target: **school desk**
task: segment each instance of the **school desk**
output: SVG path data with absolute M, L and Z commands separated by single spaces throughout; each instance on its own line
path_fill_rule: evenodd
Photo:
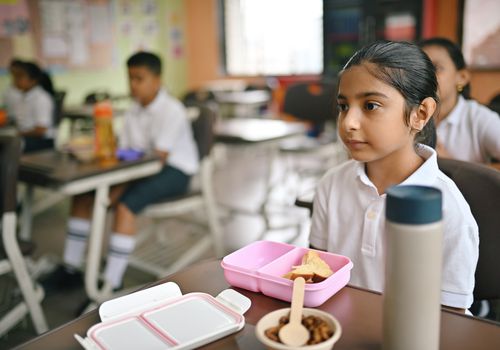
M 280 144 L 284 141 L 305 134 L 307 130 L 305 124 L 294 122 L 287 122 L 275 119 L 238 118 L 220 120 L 216 125 L 216 141 L 219 143 L 231 148 L 237 147 L 244 148 L 243 156 L 248 157 L 247 164 L 250 164 L 260 154 L 264 154 L 266 158 L 265 171 L 264 197 L 260 202 L 257 210 L 247 210 L 240 206 L 234 204 L 222 205 L 228 209 L 230 213 L 237 213 L 247 215 L 257 215 L 263 218 L 264 222 L 264 226 L 262 230 L 261 236 L 271 229 L 282 229 L 294 227 L 298 230 L 300 229 L 300 222 L 295 218 L 287 217 L 286 222 L 280 223 L 280 227 L 271 227 L 271 216 L 267 209 L 273 189 L 277 186 L 281 186 L 284 178 L 273 179 L 273 165 L 279 155 Z M 236 169 L 228 163 L 228 171 L 233 172 L 242 169 Z M 240 186 L 245 186 L 248 184 L 242 182 Z
M 33 210 L 33 190 L 35 186 L 39 186 L 52 189 L 57 194 L 65 196 L 71 196 L 88 192 L 94 190 L 95 194 L 89 246 L 85 272 L 85 283 L 86 291 L 90 299 L 99 301 L 104 299 L 110 293 L 104 289 L 99 290 L 97 285 L 100 263 L 100 255 L 105 225 L 105 220 L 109 199 L 109 191 L 111 186 L 151 175 L 160 171 L 162 166 L 161 162 L 157 156 L 149 155 L 134 161 L 120 161 L 113 165 L 103 166 L 97 162 L 81 163 L 68 154 L 63 153 L 53 150 L 48 150 L 21 156 L 19 171 L 19 180 L 27 185 L 24 197 L 21 218 L 21 237 L 28 240 L 31 236 L 31 225 Z
M 237 116 L 246 117 L 252 117 L 259 114 L 259 108 L 267 106 L 271 98 L 270 92 L 266 90 L 252 90 L 250 91 L 218 91 L 214 92 L 215 101 L 221 108 L 221 114 L 225 117 L 233 117 Z
M 335 350 L 354 349 L 381 349 L 382 339 L 382 307 L 383 299 L 381 294 L 349 286 L 348 285 L 317 308 L 333 314 L 339 321 L 342 327 L 342 335 L 334 348 Z M 440 350 L 471 350 L 500 349 L 500 324 L 468 316 L 443 309 L 441 317 Z M 241 331 L 204 346 L 203 349 L 237 349 L 260 350 L 265 348 L 257 340 L 254 334 L 256 324 L 262 316 L 274 310 L 291 306 L 290 304 L 261 294 L 236 288 L 236 290 L 251 299 L 252 305 L 245 315 L 246 325 Z M 203 292 L 215 296 L 223 290 L 230 287 L 225 280 L 219 260 L 207 260 L 191 266 L 162 279 L 154 284 L 170 281 L 177 283 L 183 294 L 194 292 Z M 89 328 L 100 321 L 97 309 L 85 314 L 20 346 L 19 349 L 82 349 L 73 336 L 76 333 L 83 337 Z

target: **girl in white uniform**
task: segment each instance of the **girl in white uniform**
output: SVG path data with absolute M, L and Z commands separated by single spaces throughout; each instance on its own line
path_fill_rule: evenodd
M 441 101 L 439 112 L 436 117 L 437 133 L 437 151 L 439 156 L 480 163 L 489 163 L 493 158 L 500 162 L 500 118 L 498 114 L 473 100 L 467 99 L 468 95 L 470 75 L 466 67 L 463 55 L 459 47 L 449 40 L 444 38 L 433 38 L 421 42 L 420 46 L 429 57 L 435 66 L 438 83 L 438 95 Z
M 53 147 L 53 127 L 54 105 L 53 96 L 40 85 L 43 73 L 36 63 L 28 62 L 23 62 L 14 76 L 14 83 L 16 87 L 22 94 L 13 107 L 13 118 L 20 135 L 23 137 L 25 153 Z
M 437 83 L 434 67 L 428 57 L 415 45 L 399 42 L 376 42 L 358 51 L 347 63 L 340 75 L 338 94 L 338 133 L 352 159 L 329 171 L 319 183 L 314 201 L 310 243 L 313 248 L 330 251 L 350 257 L 354 264 L 350 284 L 381 292 L 384 286 L 385 254 L 384 218 L 386 189 L 393 185 L 406 184 L 431 186 L 441 189 L 443 196 L 443 210 L 444 232 L 443 259 L 442 272 L 442 305 L 465 310 L 473 302 L 474 274 L 478 257 L 478 228 L 468 205 L 453 181 L 438 169 L 436 153 L 433 149 L 417 142 L 432 143 L 434 134 L 432 117 L 437 108 Z

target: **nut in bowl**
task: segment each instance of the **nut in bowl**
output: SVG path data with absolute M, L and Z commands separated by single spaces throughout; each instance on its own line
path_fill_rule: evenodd
M 275 327 L 279 326 L 281 317 L 287 317 L 290 312 L 290 308 L 284 308 L 269 313 L 262 317 L 258 322 L 255 329 L 256 335 L 260 342 L 264 344 L 268 349 L 283 350 L 301 349 L 308 350 L 321 350 L 332 349 L 334 345 L 340 337 L 342 332 L 340 324 L 337 319 L 328 313 L 320 310 L 309 308 L 303 308 L 303 316 L 307 318 L 311 316 L 325 322 L 329 329 L 333 334 L 325 340 L 316 344 L 306 345 L 308 344 L 298 347 L 293 347 L 271 339 L 266 335 L 266 331 L 270 330 Z M 313 338 L 314 334 L 311 334 L 311 338 Z M 318 334 L 323 332 L 322 329 Z

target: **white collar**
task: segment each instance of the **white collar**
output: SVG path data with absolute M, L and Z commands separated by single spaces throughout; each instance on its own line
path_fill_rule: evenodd
M 143 106 L 135 100 L 136 107 L 137 109 L 147 113 L 153 113 L 157 111 L 162 105 L 167 96 L 167 93 L 161 88 L 160 88 L 152 102 L 145 106 Z
M 417 154 L 425 159 L 424 163 L 411 175 L 400 184 L 403 185 L 408 185 L 412 184 L 417 185 L 424 185 L 431 186 L 435 181 L 439 169 L 437 161 L 437 155 L 436 151 L 427 145 L 419 144 L 415 146 Z M 357 162 L 356 167 L 356 174 L 360 181 L 366 185 L 375 188 L 374 184 L 372 182 L 368 177 L 365 170 L 365 162 Z

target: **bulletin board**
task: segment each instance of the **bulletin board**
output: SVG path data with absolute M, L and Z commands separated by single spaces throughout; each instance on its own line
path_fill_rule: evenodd
M 30 56 L 46 66 L 61 66 L 67 68 L 96 68 L 108 66 L 112 60 L 113 34 L 111 17 L 111 5 L 109 0 L 0 0 L 0 28 L 0 66 L 5 67 L 14 55 L 19 56 L 19 49 L 16 50 L 16 43 L 25 39 L 21 56 Z

